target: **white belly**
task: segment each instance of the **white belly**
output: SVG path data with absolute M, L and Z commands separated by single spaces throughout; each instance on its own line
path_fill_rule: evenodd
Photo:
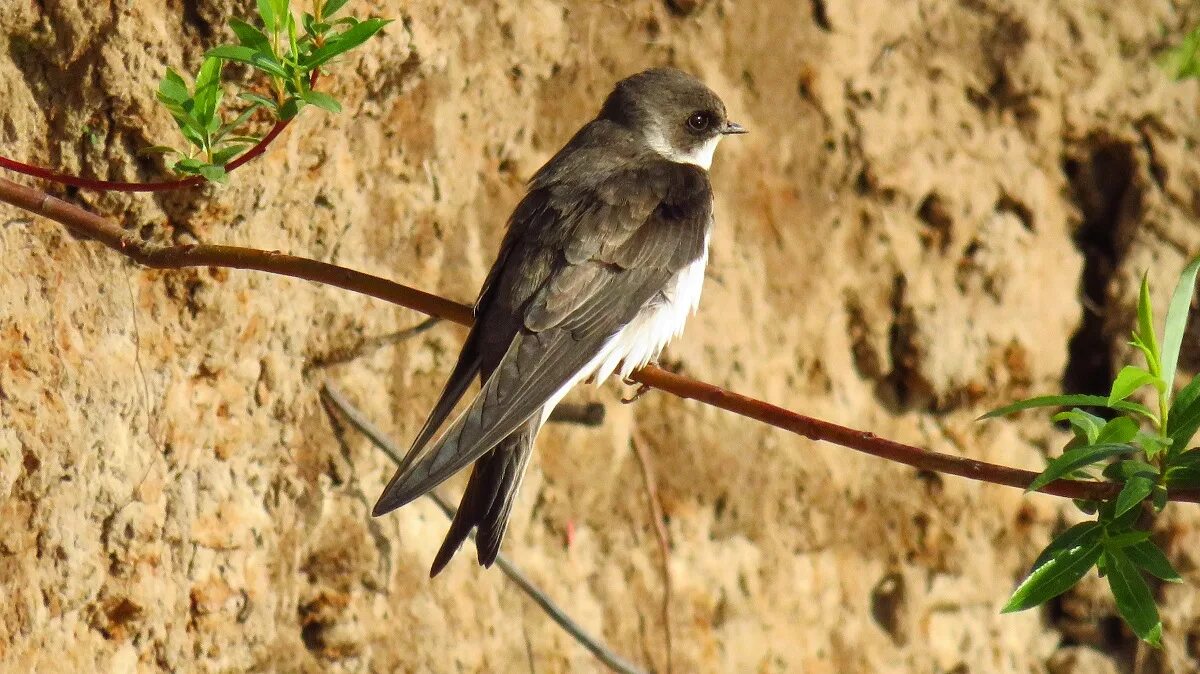
M 628 325 L 615 335 L 600 353 L 588 374 L 592 375 L 597 385 L 614 373 L 626 378 L 634 371 L 657 357 L 669 341 L 681 334 L 688 318 L 698 307 L 707 259 L 707 249 L 703 256 L 677 273 L 660 295 L 651 300 Z
M 598 385 L 614 373 L 626 378 L 634 371 L 656 358 L 671 339 L 681 334 L 688 318 L 697 309 L 703 284 L 708 254 L 707 241 L 701 257 L 677 273 L 664 289 L 661 295 L 651 299 L 632 321 L 609 340 L 597 355 L 580 372 L 576 377 L 556 392 L 547 402 L 542 411 L 543 422 L 558 403 L 574 385 L 590 377 Z

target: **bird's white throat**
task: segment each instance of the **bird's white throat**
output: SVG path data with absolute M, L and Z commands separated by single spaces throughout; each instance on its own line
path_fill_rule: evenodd
M 647 136 L 647 141 L 651 148 L 668 160 L 673 162 L 691 164 L 698 166 L 705 170 L 710 170 L 716 148 L 722 136 L 718 134 L 690 152 L 682 152 L 671 146 L 660 129 L 653 129 Z

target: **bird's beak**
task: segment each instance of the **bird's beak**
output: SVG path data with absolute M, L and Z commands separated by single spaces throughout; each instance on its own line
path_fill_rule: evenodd
M 730 135 L 743 134 L 747 133 L 747 130 L 739 124 L 732 122 L 728 122 L 721 128 L 720 133 L 723 135 Z

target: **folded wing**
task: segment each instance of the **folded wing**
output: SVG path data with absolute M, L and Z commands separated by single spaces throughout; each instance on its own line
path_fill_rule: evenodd
M 602 349 L 680 269 L 700 257 L 711 218 L 711 198 L 706 175 L 697 168 L 663 161 L 638 169 L 645 175 L 613 175 L 613 180 L 633 187 L 622 192 L 605 185 L 587 191 L 549 181 L 529 193 L 515 212 L 499 258 L 488 279 L 477 310 L 477 320 L 448 385 L 402 465 L 373 509 L 377 516 L 410 502 L 474 461 L 528 421 L 559 390 L 574 380 Z M 486 380 L 478 396 L 435 443 L 429 443 L 477 371 Z

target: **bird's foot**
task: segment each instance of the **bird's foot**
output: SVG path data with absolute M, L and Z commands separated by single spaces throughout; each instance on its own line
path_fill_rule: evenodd
M 637 389 L 628 397 L 622 397 L 620 401 L 624 404 L 633 404 L 652 388 L 648 384 L 636 382 L 628 378 L 624 378 L 623 381 L 627 385 L 637 385 Z

